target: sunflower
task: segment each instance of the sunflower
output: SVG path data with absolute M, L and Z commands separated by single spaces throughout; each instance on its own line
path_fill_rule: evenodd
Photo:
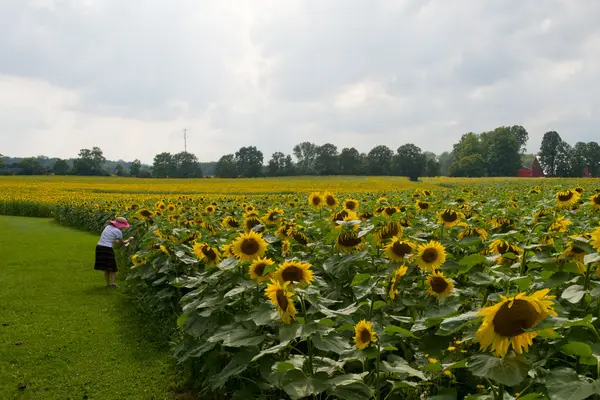
M 595 196 L 590 197 L 590 204 L 594 210 L 600 210 L 600 194 L 593 195 Z
M 145 257 L 142 257 L 137 254 L 134 254 L 131 258 L 132 263 L 137 267 L 142 266 L 146 263 L 146 261 Z
M 270 300 L 273 305 L 277 306 L 277 310 L 279 313 L 282 323 L 286 324 L 290 324 L 293 319 L 294 321 L 296 314 L 296 310 L 293 303 L 292 296 L 293 298 L 293 293 L 289 288 L 289 282 L 282 283 L 276 280 L 272 280 L 267 286 L 264 292 L 266 297 Z
M 257 259 L 250 265 L 249 270 L 250 278 L 258 282 L 265 282 L 270 280 L 272 274 L 264 272 L 265 268 L 274 264 L 274 261 L 266 257 L 262 257 Z
M 442 272 L 434 271 L 431 275 L 427 277 L 427 282 L 429 286 L 427 293 L 432 296 L 440 298 L 444 298 L 451 294 L 454 288 L 453 282 L 445 277 Z
M 166 246 L 161 244 L 159 247 L 159 248 L 164 254 L 169 255 L 170 255 L 170 254 Z
M 386 206 L 381 213 L 383 215 L 387 217 L 390 217 L 396 213 L 400 211 L 399 210 L 397 207 L 391 206 Z
M 421 245 L 418 248 L 417 264 L 421 269 L 426 270 L 434 270 L 438 268 L 445 262 L 446 258 L 446 252 L 444 246 L 440 243 L 436 241 L 430 241 L 429 243 Z
M 209 266 L 213 266 L 218 264 L 222 261 L 222 256 L 218 249 L 209 245 L 205 243 L 195 243 L 192 248 L 195 254 L 205 265 Z
M 374 216 L 373 213 L 366 211 L 367 212 L 362 212 L 359 214 L 359 218 L 363 221 L 366 221 L 370 219 Z
M 415 244 L 407 241 L 401 241 L 398 237 L 394 237 L 390 243 L 385 247 L 385 252 L 388 258 L 393 261 L 400 262 L 404 262 L 407 257 L 411 257 L 414 253 L 416 246 Z
M 337 237 L 335 247 L 342 251 L 351 252 L 359 248 L 359 247 L 362 242 L 362 238 L 358 237 L 358 233 L 354 230 L 351 230 L 340 233 Z
M 283 221 L 275 233 L 277 237 L 281 239 L 285 239 L 291 236 L 291 232 L 296 228 L 295 224 L 291 222 Z
M 168 203 L 167 210 L 168 212 L 172 212 L 175 211 L 176 207 L 174 204 L 170 203 L 169 205 Z
M 494 254 L 498 254 L 501 255 L 497 261 L 499 265 L 503 263 L 508 259 L 501 256 L 508 253 L 512 253 L 517 256 L 521 256 L 523 254 L 523 250 L 517 246 L 509 242 L 504 240 L 496 239 L 489 245 L 489 251 Z
M 406 266 L 402 266 L 398 268 L 397 268 L 393 274 L 389 285 L 388 294 L 391 300 L 394 300 L 399 292 L 397 288 L 400 282 L 401 278 L 405 276 L 408 269 L 408 267 Z
M 216 207 L 212 205 L 209 205 L 205 207 L 205 212 L 208 214 L 214 214 L 216 210 Z
M 425 212 L 429 210 L 431 206 L 431 205 L 429 202 L 417 200 L 415 205 L 419 212 Z
M 167 206 L 164 202 L 160 201 L 155 204 L 156 209 L 160 210 L 161 211 L 165 211 L 167 207 Z
M 240 225 L 238 221 L 232 216 L 227 216 L 222 220 L 221 225 L 222 226 L 225 228 L 229 228 L 234 229 L 239 228 Z
M 572 224 L 572 222 L 571 221 L 566 219 L 562 216 L 558 216 L 551 225 L 550 224 L 549 230 L 553 232 L 566 232 L 568 228 L 567 229 L 568 225 Z
M 260 225 L 262 225 L 262 223 L 260 219 L 255 216 L 250 216 L 252 217 L 246 217 L 243 222 L 244 228 L 246 232 L 250 232 L 254 230 Z
M 332 209 L 336 207 L 338 203 L 338 201 L 334 194 L 329 192 L 327 192 L 323 194 L 323 196 L 325 203 L 326 206 Z
M 232 242 L 232 250 L 236 257 L 241 261 L 250 261 L 263 256 L 268 246 L 267 242 L 262 237 L 262 235 L 251 230 L 250 232 L 241 234 Z
M 600 227 L 593 232 L 592 232 L 591 236 L 590 245 L 599 252 L 600 252 Z
M 501 295 L 501 301 L 494 305 L 480 310 L 477 315 L 485 317 L 475 336 L 480 343 L 482 351 L 490 348 L 499 357 L 505 356 L 510 345 L 518 353 L 527 352 L 529 347 L 538 333 L 534 331 L 526 331 L 533 328 L 550 315 L 557 316 L 553 308 L 553 300 L 555 296 L 547 296 L 550 289 L 543 289 L 529 296 L 523 292 L 510 299 Z
M 362 320 L 355 325 L 355 334 L 354 339 L 356 347 L 360 350 L 364 350 L 371 342 L 375 343 L 377 341 L 376 334 L 373 330 L 372 323 L 365 320 Z
M 543 208 L 534 213 L 534 218 L 537 220 L 549 215 L 553 215 L 555 212 L 555 211 L 551 209 L 547 209 Z
M 387 222 L 375 233 L 378 243 L 382 243 L 395 237 L 399 237 L 398 238 L 402 237 L 402 226 L 397 222 Z
M 359 204 L 358 200 L 354 199 L 345 199 L 343 205 L 345 210 L 350 211 L 354 211 L 358 210 L 359 206 Z
M 291 244 L 289 240 L 290 239 L 286 239 L 282 241 L 282 256 L 286 256 L 290 254 L 291 252 Z
M 155 214 L 151 211 L 147 209 L 143 209 L 138 212 L 139 216 L 146 220 L 147 220 L 151 219 L 154 215 Z
M 291 235 L 297 243 L 304 246 L 308 244 L 309 240 L 308 236 L 301 231 L 297 230 L 292 230 Z
M 457 211 L 450 209 L 446 209 L 438 214 L 438 223 L 442 225 L 447 228 L 450 228 L 459 224 L 461 220 L 464 216 L 463 214 Z
M 311 264 L 306 262 L 302 262 L 293 260 L 289 260 L 280 264 L 275 274 L 275 277 L 278 281 L 283 282 L 295 283 L 299 282 L 310 283 L 313 281 L 313 271 L 309 268 L 311 268 Z
M 492 227 L 497 229 L 500 228 L 504 229 L 505 228 L 509 228 L 514 227 L 515 223 L 514 222 L 511 218 L 499 217 L 493 217 L 491 221 L 491 223 Z
M 575 191 L 580 194 L 584 192 L 584 188 L 582 187 L 577 187 L 573 189 L 575 190 Z
M 481 228 L 467 227 L 467 228 L 460 232 L 457 237 L 460 241 L 466 237 L 478 237 L 483 243 L 486 239 L 487 241 L 488 233 L 486 230 Z
M 355 212 L 349 211 L 348 211 L 344 209 L 340 211 L 333 214 L 331 218 L 332 222 L 337 223 L 335 224 L 339 227 L 337 224 L 338 221 L 344 221 L 348 218 L 350 218 L 350 220 L 357 220 L 358 218 L 357 214 Z
M 320 209 L 325 203 L 325 201 L 321 194 L 316 192 L 314 192 L 309 195 L 308 200 L 308 204 L 314 208 L 316 209 Z
M 263 221 L 268 225 L 278 225 L 281 221 L 281 217 L 284 213 L 283 209 L 275 208 L 273 209 L 269 209 L 265 215 L 264 214 Z
M 576 190 L 569 190 L 558 192 L 556 195 L 557 206 L 560 208 L 570 208 L 576 205 L 581 195 Z

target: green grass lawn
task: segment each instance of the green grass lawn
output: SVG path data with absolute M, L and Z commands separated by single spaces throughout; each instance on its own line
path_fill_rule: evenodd
M 173 399 L 169 392 L 177 383 L 169 349 L 153 342 L 137 319 L 120 288 L 110 289 L 104 286 L 103 272 L 93 270 L 94 250 L 98 236 L 62 227 L 50 220 L 15 217 L 0 217 L 0 399 Z

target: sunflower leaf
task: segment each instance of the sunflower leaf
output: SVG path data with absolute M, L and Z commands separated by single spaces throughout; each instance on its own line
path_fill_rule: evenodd
M 570 368 L 558 368 L 551 371 L 549 375 L 546 378 L 546 385 L 550 399 L 553 400 L 581 400 L 586 399 L 596 393 L 596 386 L 594 383 L 582 380 L 574 370 Z
M 579 285 L 573 285 L 565 289 L 560 297 L 574 304 L 579 302 L 587 292 L 588 291 L 585 291 L 583 286 Z
M 530 367 L 524 357 L 513 353 L 508 353 L 504 358 L 500 358 L 487 354 L 478 354 L 469 358 L 467 362 L 467 366 L 472 373 L 476 376 L 487 378 L 510 387 L 515 386 L 522 382 L 526 377 Z
M 387 372 L 396 373 L 408 374 L 408 375 L 417 377 L 423 380 L 427 380 L 426 376 L 421 371 L 417 370 L 412 367 L 403 359 L 397 356 L 392 355 L 388 357 L 388 361 L 382 361 L 384 368 Z
M 361 273 L 355 275 L 350 285 L 350 286 L 354 287 L 352 286 L 360 285 L 371 277 L 371 274 L 365 273 Z
M 408 330 L 394 325 L 389 325 L 384 328 L 384 333 L 391 335 L 398 334 L 404 336 L 408 336 L 413 338 L 418 339 L 418 337 Z
M 574 341 L 570 341 L 561 347 L 561 351 L 565 354 L 573 356 L 586 357 L 592 357 L 592 349 L 588 344 L 580 342 Z
M 476 322 L 479 319 L 476 311 L 471 311 L 466 313 L 444 319 L 436 333 L 436 335 L 445 336 L 451 335 L 465 327 Z
M 595 262 L 600 261 L 600 253 L 597 253 L 593 254 L 588 254 L 584 256 L 584 261 L 583 259 L 584 264 L 589 264 Z

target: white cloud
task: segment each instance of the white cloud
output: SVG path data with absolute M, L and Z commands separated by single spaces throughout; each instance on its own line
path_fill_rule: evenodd
M 515 0 L 428 0 L 389 0 L 365 1 L 267 0 L 234 2 L 182 0 L 174 3 L 161 0 L 5 0 L 0 3 L 0 137 L 0 153 L 14 155 L 42 154 L 65 157 L 76 155 L 80 148 L 99 145 L 109 158 L 140 159 L 149 162 L 157 152 L 182 150 L 182 128 L 188 128 L 190 150 L 203 160 L 213 160 L 244 145 L 256 145 L 268 159 L 273 151 L 291 152 L 293 145 L 305 140 L 335 143 L 339 148 L 353 146 L 364 152 L 381 143 L 394 148 L 408 142 L 438 153 L 447 149 L 465 132 L 491 129 L 500 125 L 523 124 L 530 132 L 529 150 L 536 151 L 544 132 L 555 129 L 569 142 L 597 140 L 595 130 L 600 120 L 595 111 L 600 105 L 600 4 L 596 0 L 527 2 Z

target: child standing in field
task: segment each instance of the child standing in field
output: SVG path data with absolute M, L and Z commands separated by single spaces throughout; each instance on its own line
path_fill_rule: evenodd
M 120 245 L 127 245 L 134 238 L 130 236 L 127 240 L 123 240 L 122 228 L 123 229 L 129 228 L 130 225 L 126 219 L 122 217 L 118 217 L 107 225 L 102 232 L 100 240 L 96 246 L 95 257 L 95 263 L 94 270 L 103 270 L 107 287 L 118 287 L 116 284 L 116 273 L 118 269 L 113 248 L 113 244 L 116 243 Z

